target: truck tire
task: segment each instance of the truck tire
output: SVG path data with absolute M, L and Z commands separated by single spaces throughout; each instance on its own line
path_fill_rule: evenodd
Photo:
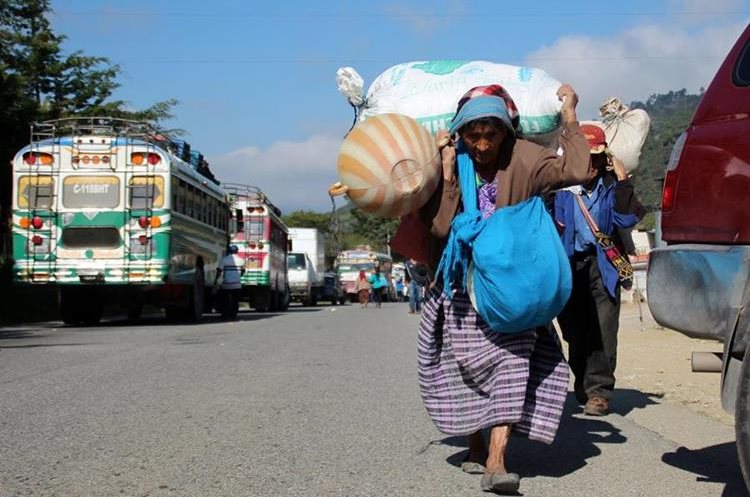
M 750 491 L 750 348 L 748 348 L 744 354 L 740 375 L 735 410 L 735 427 L 736 443 L 739 462 L 746 486 Z

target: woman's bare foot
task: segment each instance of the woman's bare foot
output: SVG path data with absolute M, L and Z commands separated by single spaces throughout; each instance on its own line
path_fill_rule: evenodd
M 507 473 L 505 465 L 505 454 L 510 436 L 511 429 L 511 425 L 503 425 L 493 427 L 490 432 L 490 437 L 489 454 L 486 460 L 486 471 L 491 474 L 496 473 Z

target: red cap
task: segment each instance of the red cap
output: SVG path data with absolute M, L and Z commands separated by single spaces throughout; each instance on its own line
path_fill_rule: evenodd
M 606 140 L 606 136 L 603 129 L 597 125 L 589 124 L 582 124 L 580 128 L 588 142 L 590 147 L 590 153 L 595 154 L 601 153 L 605 151 L 607 145 Z

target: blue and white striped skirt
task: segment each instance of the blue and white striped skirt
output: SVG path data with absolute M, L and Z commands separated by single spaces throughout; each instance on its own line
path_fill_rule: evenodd
M 558 428 L 568 388 L 569 368 L 564 359 L 559 339 L 552 326 L 513 334 L 504 334 L 491 331 L 474 309 L 466 293 L 456 292 L 449 301 L 440 289 L 432 289 L 423 306 L 418 335 L 418 367 L 420 391 L 425 408 L 438 429 L 444 433 L 454 435 L 468 435 L 480 429 L 510 423 L 515 433 L 525 434 L 531 439 L 549 443 L 553 441 Z

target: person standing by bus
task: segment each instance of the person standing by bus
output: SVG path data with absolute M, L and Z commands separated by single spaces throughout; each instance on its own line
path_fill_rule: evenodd
M 369 281 L 373 291 L 374 301 L 377 308 L 381 307 L 384 292 L 388 286 L 388 282 L 384 275 L 381 272 L 379 266 L 375 266 L 372 273 L 369 278 Z
M 357 296 L 359 302 L 362 308 L 367 308 L 370 298 L 370 292 L 371 286 L 368 278 L 365 271 L 361 270 L 355 282 L 354 290 Z
M 216 280 L 214 284 L 216 285 L 220 276 L 222 277 L 219 295 L 219 299 L 221 303 L 221 314 L 223 318 L 233 320 L 237 318 L 240 297 L 242 292 L 241 277 L 245 271 L 245 259 L 238 255 L 238 246 L 233 244 L 229 246 L 228 253 L 222 260 L 217 272 Z

